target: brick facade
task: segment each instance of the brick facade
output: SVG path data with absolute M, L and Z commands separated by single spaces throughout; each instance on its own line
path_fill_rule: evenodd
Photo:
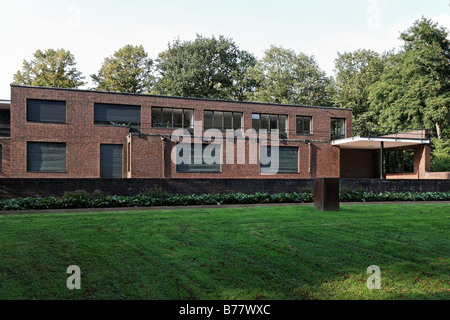
M 204 110 L 230 111 L 243 112 L 243 126 L 245 130 L 252 127 L 252 113 L 263 113 L 288 115 L 288 138 L 280 142 L 280 146 L 299 147 L 299 172 L 295 174 L 279 174 L 263 177 L 269 179 L 300 179 L 320 177 L 340 177 L 340 148 L 330 145 L 330 122 L 332 117 L 346 119 L 346 128 L 351 128 L 352 115 L 351 110 L 347 109 L 222 101 L 203 99 L 168 97 L 148 95 L 97 92 L 81 90 L 11 86 L 11 135 L 8 147 L 5 143 L 3 154 L 5 168 L 6 157 L 11 165 L 1 173 L 3 177 L 28 178 L 100 178 L 100 144 L 123 144 L 123 178 L 198 178 L 211 179 L 244 178 L 249 179 L 262 178 L 259 164 L 248 164 L 248 154 L 246 164 L 221 164 L 221 173 L 181 173 L 176 171 L 176 166 L 171 160 L 171 153 L 175 143 L 169 139 L 173 129 L 151 128 L 151 107 L 194 108 L 194 121 L 203 121 Z M 27 142 L 66 142 L 66 172 L 54 173 L 45 173 L 27 172 Z M 141 134 L 129 133 L 129 129 L 125 127 L 94 124 L 94 103 L 137 105 L 141 106 Z M 26 118 L 27 99 L 58 100 L 66 101 L 66 124 L 28 122 Z M 312 135 L 296 135 L 296 119 L 297 115 L 312 117 Z M 249 141 L 245 141 L 246 147 L 244 151 L 235 146 L 235 157 L 238 152 L 248 152 Z M 128 170 L 128 142 L 130 147 L 130 170 Z M 226 147 L 221 146 L 222 157 L 226 157 Z

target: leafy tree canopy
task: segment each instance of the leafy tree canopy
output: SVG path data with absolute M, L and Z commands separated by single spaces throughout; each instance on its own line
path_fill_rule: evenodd
M 297 54 L 292 50 L 276 46 L 272 46 L 264 52 L 264 57 L 259 61 L 255 67 L 249 68 L 248 73 L 250 78 L 255 80 L 258 85 L 256 89 L 249 97 L 249 99 L 261 102 L 291 104 L 322 105 L 331 105 L 331 81 L 319 67 L 314 58 L 301 53 Z
M 353 52 L 338 53 L 338 57 L 335 61 L 335 70 L 336 76 L 335 80 L 336 92 L 333 101 L 336 106 L 347 108 L 351 108 L 353 112 L 353 124 L 358 133 L 362 133 L 368 125 L 372 127 L 378 123 L 375 117 L 375 113 L 370 109 L 369 96 L 369 89 L 372 84 L 379 80 L 388 62 L 388 58 L 391 53 L 380 54 L 371 50 L 361 49 Z
M 123 92 L 130 93 L 148 93 L 151 89 L 154 82 L 154 77 L 152 73 L 153 60 L 149 58 L 142 45 L 138 46 L 126 45 L 118 50 L 110 57 L 105 59 L 98 73 L 90 76 L 96 85 L 96 90 L 107 91 Z
M 243 100 L 247 92 L 252 90 L 253 82 L 245 77 L 245 72 L 248 67 L 256 64 L 256 58 L 248 52 L 239 49 L 233 41 L 222 36 L 207 38 L 198 35 L 194 41 L 185 41 L 175 40 L 166 51 L 160 53 L 157 62 L 157 69 L 159 73 L 159 78 L 155 86 L 155 93 L 168 95 L 222 99 Z
M 35 59 L 28 61 L 24 60 L 23 63 L 22 70 L 19 70 L 13 77 L 13 84 L 50 87 L 71 88 L 77 88 L 85 84 L 83 80 L 84 78 L 75 66 L 76 64 L 74 56 L 70 52 L 63 49 L 53 50 L 55 49 L 49 49 L 45 51 L 37 50 L 33 55 Z
M 450 115 L 449 111 L 450 101 L 450 52 L 448 34 L 447 30 L 428 19 L 423 18 L 418 20 L 407 30 L 400 35 L 404 42 L 403 50 L 392 57 L 391 64 L 385 71 L 379 80 L 371 88 L 369 97 L 371 106 L 379 115 L 379 123 L 400 129 L 413 128 L 429 128 L 440 139 L 442 135 L 442 129 L 450 127 Z

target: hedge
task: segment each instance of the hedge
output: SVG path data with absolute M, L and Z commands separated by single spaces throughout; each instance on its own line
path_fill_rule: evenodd
M 41 197 L 33 198 L 31 197 L 0 200 L 0 210 L 28 210 L 51 209 L 84 208 L 131 207 L 174 206 L 207 205 L 236 204 L 282 203 L 312 203 L 314 198 L 312 193 L 283 193 L 271 194 L 258 192 L 254 194 L 244 194 L 240 193 L 228 194 L 179 195 L 173 195 L 162 197 L 154 197 L 146 195 L 126 196 L 102 196 L 97 198 L 87 196 L 83 194 L 71 196 L 66 196 L 62 198 L 48 197 L 43 198 Z M 399 193 L 387 192 L 376 193 L 374 192 L 341 192 L 340 197 L 340 202 L 368 202 L 391 201 L 450 201 L 450 192 L 433 192 L 419 193 L 403 192 Z

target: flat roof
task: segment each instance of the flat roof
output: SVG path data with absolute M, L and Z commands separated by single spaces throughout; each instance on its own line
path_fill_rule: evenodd
M 352 109 L 348 108 L 335 107 L 323 106 L 312 106 L 304 105 L 288 104 L 272 103 L 256 102 L 248 101 L 226 100 L 214 99 L 208 98 L 186 97 L 175 96 L 159 95 L 150 94 L 132 93 L 115 92 L 107 91 L 100 91 L 84 89 L 64 88 L 52 87 L 32 86 L 11 84 L 11 87 L 37 88 L 46 89 L 56 90 L 60 90 L 95 93 L 123 95 L 142 96 L 162 98 L 185 99 L 192 100 L 206 101 L 221 102 L 233 103 L 246 104 L 250 104 L 279 106 L 296 107 L 308 108 L 325 109 L 334 109 L 339 110 L 348 111 L 352 112 Z
M 0 99 L 0 109 L 10 109 L 10 105 L 11 101 L 9 100 Z
M 419 139 L 405 138 L 383 137 L 365 137 L 357 136 L 348 138 L 333 140 L 330 144 L 338 146 L 342 149 L 364 149 L 373 150 L 381 148 L 381 142 L 384 142 L 384 149 L 391 148 L 406 147 L 411 146 L 430 143 L 430 139 Z

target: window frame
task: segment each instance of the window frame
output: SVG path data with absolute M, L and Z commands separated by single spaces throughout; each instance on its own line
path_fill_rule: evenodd
M 330 121 L 330 125 L 331 139 L 334 140 L 338 139 L 342 139 L 346 137 L 346 133 L 347 119 L 345 118 L 339 118 L 331 117 Z M 337 130 L 333 130 L 333 121 L 339 121 L 337 120 L 341 120 L 343 121 L 343 125 L 341 128 L 339 125 L 339 129 L 342 128 L 341 132 L 337 134 L 334 132 Z
M 30 123 L 37 123 L 56 124 L 67 124 L 67 101 L 63 100 L 55 100 L 43 99 L 27 98 L 26 101 L 26 121 Z M 39 120 L 30 120 L 29 117 L 30 112 L 29 111 L 29 102 L 32 101 L 52 102 L 59 103 L 64 103 L 64 121 L 46 120 L 45 121 Z
M 185 115 L 185 111 L 188 110 L 188 111 L 192 111 L 192 118 L 194 118 L 194 109 L 186 108 L 161 107 L 157 106 L 152 106 L 151 109 L 151 127 L 153 128 L 168 129 L 180 129 L 178 128 L 187 129 L 192 129 L 194 128 L 194 124 L 187 126 L 185 126 L 186 119 Z M 178 110 L 182 110 L 182 125 L 183 126 L 179 127 L 174 126 L 174 109 Z M 167 109 L 166 110 L 170 109 L 171 111 L 171 126 L 164 126 L 164 120 L 163 122 L 164 114 L 163 109 Z M 153 109 L 160 109 L 160 121 L 158 122 L 153 122 L 154 113 Z
M 120 179 L 124 178 L 124 167 L 125 163 L 124 158 L 124 149 L 123 144 L 107 143 L 100 143 L 99 146 L 99 170 L 99 175 L 100 179 Z M 102 155 L 101 157 L 102 151 L 101 152 L 102 146 L 120 146 L 121 148 L 121 168 L 120 173 L 121 173 L 120 177 L 106 176 L 102 176 Z
M 242 129 L 243 125 L 243 119 L 244 115 L 243 112 L 238 111 L 234 111 L 212 110 L 207 109 L 203 110 L 203 119 L 205 119 L 205 113 L 207 112 L 211 112 L 212 114 L 212 122 L 211 127 L 206 128 L 204 120 L 203 126 L 203 130 L 205 131 L 209 129 L 216 129 L 221 131 L 225 131 L 230 129 L 235 130 Z M 225 113 L 231 113 L 231 128 L 226 128 L 224 127 L 225 121 Z M 215 113 L 221 113 L 221 128 L 215 126 L 215 121 L 216 118 Z M 235 123 L 234 125 L 236 115 L 240 115 L 240 123 L 239 127 L 235 127 Z
M 285 117 L 285 131 L 283 132 L 279 131 L 280 135 L 284 135 L 283 134 L 287 136 L 289 129 L 288 130 L 289 122 L 289 115 L 285 114 L 279 114 L 259 113 L 252 113 L 252 129 L 259 133 L 260 130 L 265 128 L 261 128 L 261 125 L 263 120 L 263 116 L 268 116 L 269 121 L 268 122 L 268 127 L 267 134 L 271 133 L 271 122 L 272 124 L 271 117 L 273 116 L 277 116 L 277 123 L 278 131 L 283 126 L 279 125 L 281 124 L 280 119 L 281 117 Z M 254 120 L 258 120 L 258 128 L 254 128 L 253 123 Z M 257 116 L 259 117 L 254 117 Z M 260 119 L 255 119 L 258 118 Z
M 200 166 L 197 164 L 192 163 L 188 165 L 184 163 L 182 164 L 176 164 L 176 173 L 185 174 L 193 173 L 212 174 L 222 173 L 222 163 L 215 164 L 209 165 L 211 164 L 205 164 L 207 166 L 216 166 L 218 167 L 217 171 L 203 171 L 196 169 L 198 170 L 190 171 L 179 171 L 180 166 L 188 166 L 193 165 Z M 218 146 L 219 158 L 220 159 L 222 159 L 222 145 L 220 144 L 214 144 Z M 202 143 L 202 162 L 204 162 L 203 156 L 204 150 L 204 149 L 211 144 L 208 144 Z M 193 153 L 194 151 L 194 145 L 195 144 L 191 143 L 191 162 L 194 161 Z M 184 144 L 190 144 L 188 143 L 179 143 L 174 147 L 177 149 L 179 145 Z M 176 149 L 176 156 L 178 157 L 180 152 Z M 204 165 L 204 163 L 200 164 Z
M 409 174 L 414 173 L 415 167 L 414 169 L 414 164 L 415 150 L 411 148 L 403 149 L 384 150 L 384 163 L 385 173 L 392 174 Z M 405 170 L 406 167 L 409 167 L 409 170 Z M 409 152 L 409 156 L 405 154 Z
M 278 168 L 278 172 L 274 173 L 270 172 L 263 172 L 263 168 L 270 168 L 270 165 L 269 167 L 262 167 L 262 164 L 260 160 L 261 158 L 261 149 L 262 147 L 271 148 L 271 145 L 263 146 L 260 145 L 259 150 L 259 160 L 260 170 L 260 174 L 266 174 L 264 175 L 271 174 L 298 174 L 300 173 L 299 166 L 300 161 L 299 160 L 300 148 L 297 146 L 280 146 L 277 148 L 282 149 L 295 149 L 297 154 L 297 161 L 296 171 L 281 171 L 280 173 L 280 167 Z M 280 163 L 280 158 L 279 160 L 279 165 Z
M 27 173 L 67 173 L 67 143 L 65 142 L 57 142 L 37 141 L 27 141 L 26 144 L 26 152 L 27 150 L 26 159 L 26 167 Z M 64 170 L 43 170 L 45 171 L 39 170 L 41 171 L 30 170 L 30 158 L 29 145 L 32 144 L 53 144 L 64 145 Z
M 94 102 L 93 115 L 94 125 L 98 126 L 113 127 L 140 127 L 140 126 L 142 122 L 142 117 L 141 115 L 142 111 L 142 107 L 143 106 L 139 105 L 116 104 L 112 103 Z M 95 111 L 96 105 L 111 106 L 123 106 L 127 108 L 130 107 L 138 107 L 139 109 L 139 121 L 138 123 L 134 122 L 120 121 L 102 121 L 96 120 L 95 114 L 97 113 Z M 118 123 L 120 122 L 124 124 L 122 124 Z M 114 122 L 116 123 L 118 124 L 114 124 Z
M 312 135 L 313 133 L 313 123 L 312 116 L 296 115 L 296 134 L 299 135 Z M 309 131 L 305 131 L 304 128 L 304 122 L 302 121 L 302 129 L 300 132 L 298 129 L 298 123 L 300 117 L 303 120 L 308 119 L 309 119 Z

